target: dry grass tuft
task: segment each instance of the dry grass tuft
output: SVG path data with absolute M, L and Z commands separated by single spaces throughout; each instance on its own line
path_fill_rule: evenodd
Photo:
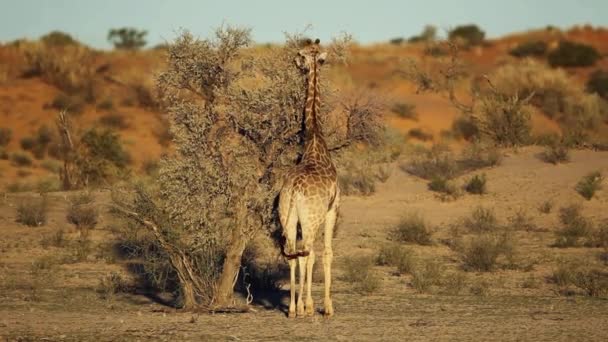
M 575 190 L 582 196 L 587 200 L 591 200 L 597 191 L 601 189 L 601 184 L 603 180 L 603 177 L 600 171 L 595 171 L 583 177 L 577 184 Z
M 386 244 L 381 247 L 376 258 L 376 264 L 382 266 L 395 266 L 399 275 L 404 274 L 411 273 L 414 267 L 414 263 L 413 254 L 409 249 L 403 246 L 396 244 Z
M 48 202 L 45 196 L 35 199 L 24 200 L 18 204 L 17 209 L 17 215 L 16 222 L 29 226 L 34 227 L 41 226 L 46 224 L 48 208 Z
M 424 293 L 431 292 L 433 288 L 442 284 L 443 274 L 444 270 L 441 264 L 434 260 L 426 260 L 420 262 L 415 268 L 412 273 L 411 283 L 415 290 L 420 293 Z
M 482 175 L 475 175 L 466 182 L 464 186 L 465 191 L 466 191 L 471 194 L 476 194 L 478 195 L 485 194 L 487 191 L 486 185 L 487 181 L 485 174 L 480 174 Z
M 373 258 L 364 256 L 350 258 L 345 260 L 343 280 L 348 282 L 354 285 L 354 291 L 361 293 L 370 294 L 377 291 L 380 288 L 381 280 L 379 276 L 375 270 L 373 270 Z
M 413 212 L 405 215 L 395 227 L 390 231 L 390 238 L 395 241 L 403 243 L 411 243 L 423 245 L 431 245 L 432 243 L 431 232 L 424 218 L 418 213 Z
M 562 227 L 555 232 L 556 238 L 553 246 L 562 248 L 581 246 L 584 242 L 584 240 L 588 240 L 591 236 L 593 228 L 591 222 L 581 214 L 582 208 L 578 205 L 571 205 L 566 207 L 561 208 L 559 212 L 559 216 Z

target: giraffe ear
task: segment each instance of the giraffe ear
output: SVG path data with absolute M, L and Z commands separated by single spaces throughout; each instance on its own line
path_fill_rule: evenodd
M 325 61 L 327 57 L 327 52 L 323 52 L 321 53 L 317 56 L 317 60 L 319 64 L 323 64 Z

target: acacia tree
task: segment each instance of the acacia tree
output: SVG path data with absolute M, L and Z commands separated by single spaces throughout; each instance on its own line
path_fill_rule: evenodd
M 180 286 L 183 307 L 206 306 L 230 306 L 243 251 L 254 234 L 273 230 L 276 224 L 274 206 L 282 173 L 294 164 L 299 157 L 305 95 L 304 77 L 293 64 L 301 36 L 289 36 L 283 47 L 264 49 L 246 49 L 251 43 L 249 30 L 228 27 L 217 29 L 214 40 L 198 40 L 185 31 L 169 48 L 167 69 L 158 77 L 158 87 L 167 107 L 176 152 L 161 162 L 156 190 L 148 191 L 142 189 L 116 197 L 117 209 L 129 218 L 151 230 L 176 273 Z M 342 59 L 348 38 L 336 39 L 328 48 L 334 61 Z M 328 125 L 337 125 L 359 114 L 349 111 L 334 111 L 342 120 L 327 120 Z M 346 140 L 355 142 L 362 133 L 350 138 L 346 132 L 333 139 L 335 146 L 342 146 Z M 333 105 L 329 104 L 322 108 L 324 115 L 333 111 Z M 378 123 L 370 123 L 371 130 L 376 128 Z M 325 82 L 323 89 L 332 88 Z M 340 131 L 329 127 L 330 132 Z
M 108 33 L 107 39 L 118 49 L 133 50 L 137 50 L 141 48 L 147 44 L 145 37 L 148 32 L 144 30 L 138 30 L 134 28 L 125 27 L 117 29 L 111 29 Z

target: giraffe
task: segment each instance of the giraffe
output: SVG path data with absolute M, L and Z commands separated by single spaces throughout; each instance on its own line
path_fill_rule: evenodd
M 325 61 L 327 53 L 320 51 L 319 38 L 314 42 L 308 41 L 306 46 L 300 51 L 295 59 L 296 65 L 306 75 L 307 89 L 304 113 L 304 126 L 305 134 L 304 151 L 300 163 L 287 173 L 279 195 L 279 215 L 285 240 L 282 253 L 288 260 L 290 271 L 290 300 L 288 317 L 311 315 L 315 312 L 311 292 L 313 266 L 315 261 L 314 240 L 319 229 L 324 223 L 324 248 L 323 257 L 324 279 L 324 315 L 329 318 L 334 312 L 330 295 L 331 281 L 331 265 L 333 256 L 332 245 L 333 231 L 336 220 L 340 194 L 338 186 L 336 169 L 332 161 L 317 118 L 320 108 L 319 83 L 319 68 Z M 295 290 L 296 280 L 296 258 L 299 265 L 299 290 L 296 310 Z M 305 280 L 306 282 L 306 303 L 302 301 Z M 301 241 L 298 241 L 298 222 L 300 226 Z

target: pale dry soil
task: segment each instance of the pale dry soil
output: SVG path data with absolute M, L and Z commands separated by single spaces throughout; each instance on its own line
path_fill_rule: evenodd
M 574 151 L 570 163 L 555 166 L 538 160 L 539 149 L 533 147 L 506 151 L 502 165 L 476 172 L 487 174 L 489 193 L 482 196 L 467 195 L 455 201 L 443 202 L 426 188 L 426 182 L 403 172 L 396 164 L 391 177 L 370 197 L 347 197 L 343 199 L 341 221 L 334 243 L 335 251 L 333 295 L 336 315 L 328 320 L 318 313 L 314 317 L 286 319 L 287 284 L 278 296 L 283 305 L 253 305 L 248 313 L 239 314 L 182 312 L 138 294 L 119 294 L 109 299 L 101 299 L 95 290 L 101 277 L 115 270 L 128 276 L 125 261 L 109 259 L 95 251 L 85 262 L 61 265 L 34 286 L 30 271 L 32 262 L 40 257 L 65 253 L 61 248 L 39 246 L 41 237 L 62 228 L 72 240 L 78 235 L 65 221 L 66 194 L 53 192 L 48 223 L 44 227 L 30 228 L 15 223 L 15 205 L 36 194 L 9 194 L 0 199 L 0 337 L 9 340 L 79 341 L 218 340 L 238 341 L 325 340 L 350 341 L 382 340 L 511 341 L 608 341 L 608 300 L 577 295 L 567 297 L 559 294 L 554 284 L 547 281 L 558 260 L 565 257 L 578 258 L 595 262 L 601 250 L 596 248 L 553 248 L 554 232 L 559 225 L 557 208 L 574 203 L 582 204 L 585 215 L 596 223 L 608 217 L 608 193 L 606 184 L 590 202 L 575 193 L 574 186 L 581 177 L 596 169 L 608 175 L 608 152 Z M 407 211 L 419 211 L 433 227 L 434 244 L 430 246 L 410 246 L 417 258 L 438 260 L 450 271 L 460 270 L 460 262 L 456 254 L 440 241 L 449 236 L 449 228 L 478 205 L 494 208 L 501 223 L 518 210 L 524 210 L 530 215 L 537 229 L 516 231 L 518 262 L 532 267 L 486 273 L 466 272 L 469 285 L 484 280 L 490 284 L 487 295 L 475 295 L 466 289 L 457 295 L 446 295 L 439 289 L 427 294 L 417 294 L 410 284 L 411 276 L 396 276 L 389 267 L 374 267 L 382 277 L 380 289 L 372 295 L 361 295 L 342 279 L 344 261 L 353 256 L 374 254 L 387 239 L 388 232 Z M 109 215 L 103 212 L 100 223 L 92 235 L 98 249 L 112 239 Z M 318 311 L 322 308 L 322 282 L 315 280 L 313 293 Z M 537 208 L 545 200 L 552 200 L 555 208 L 548 214 L 541 214 Z M 539 281 L 537 286 L 525 287 L 521 283 L 532 276 Z M 95 195 L 101 203 L 108 200 L 108 193 L 100 192 Z M 462 183 L 470 174 L 457 180 Z

